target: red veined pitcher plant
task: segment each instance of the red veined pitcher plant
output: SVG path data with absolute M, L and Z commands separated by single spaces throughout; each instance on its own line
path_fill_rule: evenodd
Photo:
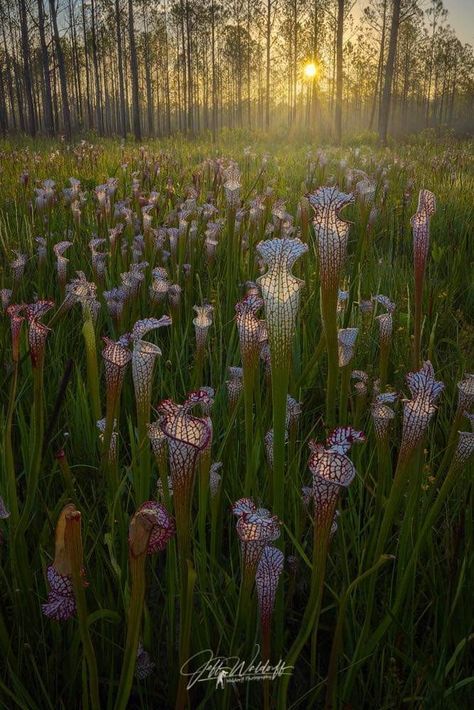
M 294 666 L 309 636 L 313 633 L 313 648 L 315 648 L 325 581 L 327 557 L 331 535 L 334 531 L 334 524 L 338 502 L 342 491 L 350 485 L 356 474 L 355 466 L 347 455 L 353 443 L 365 442 L 365 434 L 350 427 L 341 427 L 335 429 L 329 436 L 324 445 L 311 441 L 309 445 L 311 453 L 308 464 L 312 477 L 312 487 L 306 494 L 312 496 L 314 509 L 313 530 L 313 561 L 309 596 L 299 631 L 285 659 L 286 665 Z M 286 708 L 289 676 L 282 676 L 278 696 L 278 707 L 282 710 Z M 311 674 L 314 679 L 315 673 L 315 660 L 313 652 Z
M 388 494 L 392 480 L 392 466 L 390 452 L 389 436 L 392 423 L 395 418 L 395 413 L 393 409 L 390 405 L 394 404 L 398 398 L 398 393 L 390 392 L 379 393 L 377 383 L 374 383 L 374 397 L 371 407 L 371 414 L 376 441 L 378 466 L 378 474 L 375 486 L 375 496 L 376 516 L 380 515 L 382 511 L 384 497 Z
M 72 242 L 65 240 L 54 245 L 53 250 L 57 260 L 57 265 L 56 263 L 58 283 L 60 287 L 61 295 L 64 295 L 67 277 L 67 266 L 70 260 L 64 256 L 65 252 L 72 246 Z
M 452 460 L 453 453 L 455 448 L 458 436 L 458 432 L 464 418 L 466 412 L 471 412 L 474 408 L 474 374 L 465 373 L 463 381 L 458 382 L 457 387 L 458 392 L 457 403 L 454 416 L 449 435 L 445 453 L 439 468 L 442 473 L 447 470 Z
M 342 424 L 346 424 L 348 402 L 350 381 L 351 377 L 351 364 L 355 351 L 355 345 L 358 335 L 358 328 L 349 327 L 338 330 L 338 361 L 341 372 L 340 400 L 339 409 L 339 417 Z
M 44 432 L 44 368 L 47 337 L 52 330 L 40 321 L 47 312 L 53 308 L 54 302 L 47 300 L 40 300 L 26 306 L 26 316 L 28 323 L 28 341 L 33 377 L 33 398 L 31 436 L 31 451 L 28 474 L 26 497 L 19 525 L 19 531 L 25 531 L 33 510 L 38 490 L 39 477 L 42 459 Z
M 65 286 L 65 298 L 59 311 L 67 310 L 77 302 L 82 306 L 83 324 L 82 331 L 86 352 L 87 384 L 92 413 L 95 421 L 100 420 L 101 412 L 100 395 L 95 324 L 100 305 L 97 299 L 97 287 L 95 283 L 87 281 L 84 271 L 77 271 L 77 278 L 73 279 Z
M 244 487 L 244 494 L 249 495 L 253 484 L 253 458 L 254 424 L 253 412 L 254 402 L 254 393 L 258 387 L 256 380 L 258 369 L 262 323 L 257 314 L 263 306 L 263 299 L 256 293 L 252 292 L 235 306 L 236 314 L 235 318 L 238 331 L 243 375 L 244 410 L 245 426 L 246 458 L 246 467 Z
M 150 461 L 147 428 L 150 422 L 150 411 L 153 375 L 156 359 L 162 354 L 160 348 L 154 343 L 144 340 L 144 336 L 154 330 L 171 325 L 171 317 L 164 316 L 159 319 L 153 318 L 146 318 L 135 323 L 132 330 L 131 339 L 133 344 L 132 359 L 132 375 L 134 387 L 137 412 L 138 455 L 134 468 L 134 484 L 136 503 L 140 504 L 149 497 L 150 489 Z
M 286 405 L 293 343 L 300 300 L 300 293 L 304 282 L 292 274 L 292 268 L 295 263 L 309 248 L 298 239 L 283 238 L 264 241 L 257 244 L 257 252 L 268 269 L 265 274 L 256 280 L 260 286 L 265 307 L 266 325 L 271 357 L 272 408 L 273 432 L 273 478 L 272 482 L 273 508 L 276 515 L 283 518 L 285 493 L 284 477 L 285 467 L 285 431 Z
M 392 485 L 386 505 L 372 561 L 375 562 L 383 551 L 394 518 L 399 509 L 400 503 L 410 478 L 410 474 L 414 475 L 410 465 L 414 459 L 419 445 L 423 440 L 427 431 L 430 421 L 436 410 L 435 403 L 444 388 L 444 383 L 435 380 L 433 367 L 428 360 L 419 371 L 407 375 L 407 383 L 412 395 L 411 399 L 403 401 L 403 422 L 402 439 L 396 468 Z
M 174 520 L 170 515 L 164 505 L 155 501 L 146 501 L 137 509 L 130 522 L 128 539 L 130 587 L 129 593 L 127 623 L 127 630 L 121 674 L 115 704 L 115 710 L 125 710 L 128 706 L 130 694 L 137 663 L 144 605 L 145 601 L 146 585 L 145 567 L 147 557 L 165 549 L 169 541 L 175 533 L 175 525 Z
M 101 704 L 99 694 L 99 688 L 96 658 L 89 632 L 89 618 L 85 593 L 85 589 L 88 585 L 85 575 L 83 557 L 83 548 L 81 532 L 81 514 L 71 502 L 63 508 L 57 522 L 55 540 L 55 554 L 53 562 L 47 569 L 47 579 L 49 586 L 48 600 L 42 606 L 43 613 L 52 620 L 63 622 L 77 616 L 79 631 L 82 643 L 85 664 L 87 672 L 83 677 L 83 683 L 86 683 L 90 703 L 93 710 L 100 710 Z
M 415 306 L 413 352 L 414 366 L 418 367 L 420 363 L 421 347 L 422 317 L 422 310 L 423 290 L 427 259 L 429 254 L 430 226 L 431 217 L 436 213 L 436 199 L 434 194 L 428 190 L 422 189 L 419 194 L 417 211 L 411 220 L 413 235 L 413 248 L 415 291 L 414 296 Z
M 271 514 L 266 508 L 258 508 L 252 498 L 241 498 L 232 505 L 232 513 L 237 517 L 236 528 L 241 545 L 241 562 L 242 572 L 237 615 L 231 646 L 231 653 L 235 652 L 235 647 L 246 622 L 248 627 L 251 619 L 250 606 L 251 595 L 255 580 L 256 573 L 261 556 L 266 546 L 280 537 L 281 531 L 281 522 L 277 516 Z
M 380 294 L 373 297 L 373 301 L 377 302 L 385 308 L 386 312 L 376 317 L 379 325 L 379 377 L 381 389 L 384 389 L 387 383 L 388 371 L 393 329 L 393 316 L 396 306 L 388 297 Z
M 326 390 L 326 426 L 330 429 L 336 425 L 336 395 L 338 375 L 338 342 L 337 311 L 339 287 L 346 259 L 348 238 L 350 223 L 340 218 L 340 211 L 354 202 L 354 195 L 341 192 L 335 187 L 322 187 L 307 196 L 314 213 L 313 222 L 316 239 L 316 249 L 319 261 L 321 312 L 328 362 L 328 368 Z
M 196 577 L 192 560 L 191 537 L 191 512 L 193 492 L 199 457 L 210 445 L 212 433 L 207 417 L 196 417 L 191 412 L 201 401 L 205 408 L 209 403 L 209 393 L 203 389 L 190 394 L 182 406 L 170 400 L 163 400 L 158 407 L 160 428 L 167 440 L 169 470 L 171 477 L 176 525 L 180 575 L 180 641 L 179 650 L 180 668 L 184 664 L 189 655 L 192 607 L 192 595 Z M 181 676 L 179 680 L 176 708 L 181 708 L 186 704 L 188 692 L 186 687 L 185 676 Z
M 196 385 L 202 381 L 202 374 L 208 333 L 213 321 L 213 306 L 209 304 L 205 304 L 202 306 L 192 306 L 197 316 L 193 319 L 193 323 L 195 330 L 196 343 L 195 366 L 195 381 Z
M 118 488 L 118 474 L 110 455 L 111 442 L 115 424 L 119 417 L 119 402 L 126 369 L 133 355 L 128 348 L 130 341 L 130 334 L 125 334 L 116 342 L 107 337 L 103 338 L 105 345 L 102 351 L 102 356 L 104 363 L 106 390 L 106 403 L 105 426 L 102 441 L 101 466 L 108 484 L 109 503 L 111 503 Z
M 275 603 L 278 584 L 284 565 L 284 556 L 281 550 L 273 546 L 268 545 L 264 548 L 259 561 L 255 576 L 255 582 L 257 593 L 262 639 L 262 659 L 264 663 L 270 661 L 271 645 L 271 622 Z M 269 681 L 264 679 L 264 706 L 265 710 L 270 709 L 270 696 Z
M 10 324 L 13 368 L 12 372 L 4 437 L 4 448 L 6 479 L 6 497 L 9 508 L 12 513 L 12 522 L 14 526 L 18 523 L 19 513 L 19 508 L 17 494 L 17 488 L 12 437 L 13 416 L 14 412 L 17 393 L 19 364 L 20 358 L 20 340 L 22 325 L 26 319 L 24 314 L 27 307 L 23 304 L 12 304 L 7 306 L 6 310 L 6 314 L 10 319 Z

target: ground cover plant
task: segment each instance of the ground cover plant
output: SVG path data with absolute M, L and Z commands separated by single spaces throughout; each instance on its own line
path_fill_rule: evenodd
M 1 430 L 0 525 L 1 537 L 0 706 L 25 708 L 276 707 L 468 707 L 472 686 L 471 519 L 474 394 L 473 164 L 471 143 L 427 138 L 384 149 L 358 142 L 339 148 L 223 135 L 218 144 L 174 138 L 143 145 L 90 139 L 73 145 L 43 140 L 0 143 Z M 232 683 L 228 658 L 287 666 L 284 671 Z M 191 680 L 207 649 L 224 658 L 224 674 Z

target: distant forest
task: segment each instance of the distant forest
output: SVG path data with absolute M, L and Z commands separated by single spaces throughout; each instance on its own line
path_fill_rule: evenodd
M 79 132 L 93 131 L 102 136 L 125 136 L 131 133 L 137 138 L 165 136 L 179 131 L 191 135 L 207 131 L 215 134 L 223 128 L 268 130 L 287 126 L 293 130 L 304 130 L 338 141 L 346 134 L 377 130 L 381 138 L 431 127 L 449 127 L 462 134 L 470 131 L 474 106 L 473 47 L 462 44 L 449 24 L 449 15 L 440 0 L 371 0 L 364 6 L 341 0 L 184 0 L 173 2 L 150 0 L 0 0 L 0 131 L 4 134 L 19 132 L 35 135 L 64 135 L 67 140 Z

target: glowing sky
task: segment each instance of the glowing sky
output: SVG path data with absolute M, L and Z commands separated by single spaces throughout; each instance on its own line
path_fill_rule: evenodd
M 448 12 L 447 22 L 452 26 L 459 38 L 464 43 L 469 43 L 474 46 L 474 0 L 445 0 L 444 4 Z
M 470 44 L 474 46 L 474 0 L 444 0 L 444 5 L 448 12 L 447 23 L 452 26 L 461 42 Z M 368 5 L 367 0 L 357 0 L 353 10 L 354 19 L 358 19 L 364 7 Z M 429 6 L 431 0 L 421 0 L 420 5 L 424 8 Z

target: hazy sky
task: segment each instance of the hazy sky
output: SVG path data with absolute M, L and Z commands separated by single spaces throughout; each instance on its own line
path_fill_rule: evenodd
M 459 38 L 464 43 L 468 42 L 474 46 L 474 0 L 444 0 L 444 4 L 448 12 L 448 21 L 455 31 Z
M 445 8 L 448 10 L 448 15 L 447 22 L 452 26 L 461 42 L 465 43 L 469 43 L 474 46 L 474 0 L 443 0 Z M 359 17 L 363 7 L 368 5 L 367 0 L 357 0 L 353 13 L 355 20 Z M 429 0 L 423 0 L 420 4 L 423 8 L 429 6 Z

